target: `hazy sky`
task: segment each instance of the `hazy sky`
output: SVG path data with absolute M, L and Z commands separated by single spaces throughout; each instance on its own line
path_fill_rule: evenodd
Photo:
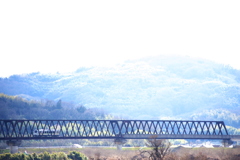
M 186 55 L 213 60 L 220 63 L 229 64 L 235 68 L 240 69 L 239 57 L 240 53 L 240 1 L 224 0 L 203 0 L 199 1 L 189 0 L 148 1 L 136 0 L 123 0 L 117 1 L 113 0 L 67 1 L 58 0 L 24 1 L 15 0 L 17 1 L 0 1 L 0 77 L 5 77 L 14 74 L 27 73 L 40 71 L 44 73 L 49 72 L 63 72 L 72 71 L 82 66 L 101 65 L 110 65 L 121 62 L 128 59 L 143 57 L 149 55 L 169 54 Z

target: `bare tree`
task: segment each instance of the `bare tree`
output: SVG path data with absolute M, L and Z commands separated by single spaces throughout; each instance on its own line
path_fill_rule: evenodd
M 171 144 L 168 140 L 162 139 L 157 139 L 157 135 L 155 136 L 156 135 L 152 136 L 148 139 L 147 140 L 146 145 L 152 149 L 148 151 L 149 150 L 140 150 L 140 153 L 141 157 L 147 157 L 144 155 L 148 155 L 149 159 L 152 160 L 163 160 L 165 156 L 169 153 Z

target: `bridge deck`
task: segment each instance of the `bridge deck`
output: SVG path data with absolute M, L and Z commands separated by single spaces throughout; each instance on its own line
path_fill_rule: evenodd
M 157 139 L 217 139 L 215 140 L 220 139 L 231 139 L 231 136 L 229 135 L 186 135 L 181 134 L 177 135 L 123 135 L 123 138 L 128 139 L 147 139 L 153 137 Z
M 0 140 L 41 139 L 112 139 L 116 138 L 137 139 L 148 139 L 151 135 L 155 135 L 159 138 L 168 139 L 230 139 L 226 128 L 224 122 L 220 121 L 199 121 L 155 120 L 0 120 Z

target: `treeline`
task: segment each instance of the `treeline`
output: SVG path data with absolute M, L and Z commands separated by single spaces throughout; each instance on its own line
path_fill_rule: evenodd
M 51 100 L 30 100 L 30 101 L 22 98 L 18 96 L 11 96 L 4 94 L 0 94 L 0 118 L 3 119 L 58 119 L 83 119 L 87 120 L 104 119 L 106 118 L 106 115 L 103 110 L 95 108 L 88 109 L 82 105 L 76 105 L 72 103 L 67 102 L 63 102 L 62 100 L 55 101 Z
M 34 153 L 31 154 L 23 153 L 9 154 L 11 153 L 0 154 L 0 160 L 87 160 L 88 158 L 82 153 L 74 151 L 72 151 L 67 154 L 63 152 L 55 153 L 50 153 L 46 152 L 38 154 Z
M 203 110 L 200 112 L 192 114 L 190 119 L 195 120 L 210 120 L 214 121 L 216 120 L 220 121 L 224 121 L 225 125 L 236 127 L 236 128 L 240 128 L 240 115 L 236 113 L 239 113 L 237 112 L 231 112 L 225 109 L 212 109 L 208 110 Z

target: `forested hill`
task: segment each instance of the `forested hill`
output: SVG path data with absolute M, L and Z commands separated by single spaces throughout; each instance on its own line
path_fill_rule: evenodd
M 8 78 L 0 78 L 0 93 L 11 95 L 19 95 L 26 98 L 31 99 L 35 98 L 40 99 L 45 99 L 62 100 L 81 104 L 88 108 L 102 108 L 108 112 L 123 118 L 140 119 L 206 119 L 223 120 L 227 119 L 229 123 L 239 124 L 240 106 L 240 71 L 224 65 L 205 60 L 187 57 L 166 56 L 150 57 L 138 60 L 125 62 L 114 67 L 105 67 L 79 68 L 76 72 L 67 74 L 55 74 L 49 75 L 38 73 L 33 73 L 25 75 L 14 75 Z
M 0 94 L 0 119 L 29 119 L 33 120 L 36 119 L 59 119 L 63 120 L 80 119 L 90 120 L 99 119 L 105 119 L 109 118 L 107 116 L 102 110 L 98 109 L 91 109 L 93 108 L 88 109 L 85 107 L 81 105 L 76 105 L 72 103 L 66 102 L 59 100 L 55 102 L 51 100 L 27 100 L 18 96 L 9 96 L 4 94 Z

